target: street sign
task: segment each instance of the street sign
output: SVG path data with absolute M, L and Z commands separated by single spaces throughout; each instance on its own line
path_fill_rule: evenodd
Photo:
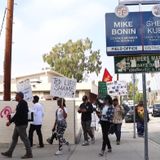
M 99 81 L 98 84 L 98 96 L 100 99 L 104 99 L 106 97 L 107 93 L 107 83 L 105 82 Z
M 146 73 L 151 72 L 160 72 L 160 55 L 144 55 L 142 56 L 124 56 L 114 57 L 115 71 L 115 73 L 137 73 L 148 72 Z
M 125 17 L 119 17 L 114 13 L 106 13 L 105 17 L 106 23 L 106 51 L 108 56 L 125 55 L 156 54 L 160 53 L 160 19 L 159 14 L 156 16 L 153 15 L 152 12 L 148 11 L 146 12 L 131 12 Z
M 156 4 L 160 3 L 160 0 L 120 0 L 119 3 L 119 4 L 128 5 L 134 5 L 143 4 L 145 5 L 150 4 Z

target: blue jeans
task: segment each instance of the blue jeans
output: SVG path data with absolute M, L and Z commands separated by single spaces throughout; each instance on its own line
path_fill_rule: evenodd
M 122 123 L 118 123 L 120 124 L 115 124 L 115 129 L 116 141 L 120 141 L 121 137 L 121 129 Z
M 143 136 L 144 134 L 144 122 L 137 122 L 137 132 L 139 136 Z

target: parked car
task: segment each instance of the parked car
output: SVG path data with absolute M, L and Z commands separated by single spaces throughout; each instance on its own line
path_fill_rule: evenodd
M 160 116 L 160 104 L 154 104 L 153 107 L 153 114 L 152 115 L 153 117 Z
M 153 105 L 150 105 L 148 108 L 148 113 L 152 115 L 153 115 Z
M 134 106 L 130 106 L 129 105 L 130 109 L 126 115 L 125 118 L 125 123 L 130 123 L 134 122 Z

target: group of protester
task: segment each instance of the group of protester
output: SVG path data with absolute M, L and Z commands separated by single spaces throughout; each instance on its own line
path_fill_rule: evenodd
M 78 110 L 79 113 L 81 113 L 81 121 L 83 132 L 84 138 L 84 142 L 81 144 L 84 146 L 89 145 L 89 137 L 87 136 L 90 136 L 92 145 L 95 141 L 95 135 L 92 133 L 94 133 L 91 128 L 92 116 L 93 113 L 95 112 L 99 119 L 99 122 L 101 126 L 102 134 L 102 144 L 101 151 L 98 155 L 103 156 L 107 145 L 108 151 L 109 152 L 113 151 L 112 150 L 111 144 L 109 138 L 109 133 L 111 126 L 114 122 L 115 125 L 114 126 L 118 146 L 120 144 L 121 132 L 121 128 L 123 117 L 123 111 L 122 107 L 118 104 L 118 99 L 116 98 L 112 100 L 111 96 L 110 95 L 106 95 L 106 96 L 103 103 L 99 107 L 99 109 L 93 107 L 92 103 L 88 101 L 90 100 L 88 98 L 85 94 L 82 99 L 83 101 Z
M 102 138 L 102 143 L 101 150 L 98 156 L 103 156 L 107 146 L 108 152 L 112 152 L 112 148 L 111 143 L 109 138 L 109 134 L 115 133 L 116 137 L 116 144 L 120 146 L 121 136 L 121 129 L 123 118 L 126 113 L 125 108 L 120 105 L 117 98 L 112 99 L 111 95 L 106 95 L 102 103 L 96 103 L 96 101 L 91 103 L 85 94 L 82 99 L 83 103 L 79 106 L 78 111 L 81 115 L 81 123 L 83 132 L 84 140 L 82 144 L 84 146 L 95 143 L 95 130 L 98 129 L 98 125 L 101 124 Z M 6 152 L 1 152 L 2 156 L 11 157 L 18 141 L 18 137 L 20 137 L 24 144 L 26 151 L 25 155 L 20 158 L 25 159 L 33 157 L 32 151 L 33 141 L 33 134 L 35 130 L 37 134 L 39 141 L 39 148 L 43 148 L 44 146 L 42 133 L 41 131 L 44 114 L 44 110 L 43 106 L 39 101 L 39 96 L 33 96 L 33 105 L 30 111 L 34 113 L 34 117 L 32 122 L 30 122 L 29 132 L 28 135 L 26 130 L 28 125 L 28 116 L 29 108 L 27 103 L 24 99 L 23 100 L 24 96 L 22 92 L 17 92 L 15 99 L 18 103 L 17 105 L 15 114 L 9 120 L 6 124 L 8 127 L 13 121 L 15 124 L 15 126 L 12 137 L 12 141 L 9 148 Z M 70 150 L 69 142 L 66 141 L 64 137 L 64 133 L 66 129 L 67 125 L 66 119 L 67 117 L 67 110 L 64 98 L 57 98 L 57 104 L 58 108 L 55 114 L 55 121 L 52 130 L 52 136 L 46 140 L 50 144 L 52 144 L 54 139 L 57 139 L 59 142 L 59 146 L 57 151 L 54 155 L 58 155 L 62 154 L 62 148 L 63 144 L 66 144 Z M 139 136 L 143 136 L 144 132 L 144 110 L 143 103 L 142 101 L 135 107 L 137 127 L 137 132 Z
M 125 106 L 124 107 L 120 105 L 117 97 L 112 99 L 111 95 L 106 95 L 106 96 L 102 102 L 97 103 L 96 107 L 93 107 L 92 103 L 88 101 L 90 100 L 88 98 L 85 94 L 82 99 L 83 101 L 78 110 L 79 113 L 81 113 L 81 123 L 83 131 L 84 138 L 84 142 L 81 144 L 84 146 L 89 145 L 89 136 L 91 139 L 91 144 L 95 143 L 95 136 L 93 131 L 92 130 L 91 121 L 92 123 L 92 114 L 95 112 L 99 119 L 99 122 L 101 126 L 102 136 L 102 143 L 101 150 L 99 154 L 99 156 L 103 156 L 107 147 L 108 148 L 108 152 L 112 152 L 112 148 L 111 143 L 109 138 L 109 134 L 113 134 L 113 132 L 116 136 L 116 144 L 120 146 L 121 136 L 121 129 L 123 120 L 125 116 L 129 110 L 129 107 Z M 138 136 L 143 136 L 144 132 L 144 108 L 143 103 L 141 100 L 138 105 L 135 107 L 135 111 L 137 126 L 137 132 Z
M 22 141 L 23 141 L 26 151 L 25 155 L 21 157 L 22 159 L 33 158 L 32 150 L 33 142 L 33 134 L 35 130 L 37 134 L 39 142 L 39 148 L 43 148 L 44 146 L 42 133 L 41 131 L 42 123 L 44 115 L 44 109 L 43 105 L 39 102 L 39 98 L 37 95 L 33 97 L 33 105 L 30 109 L 30 112 L 34 113 L 33 114 L 33 120 L 31 123 L 30 121 L 29 132 L 27 136 L 28 118 L 29 108 L 27 102 L 23 99 L 25 95 L 21 92 L 17 92 L 15 98 L 15 99 L 18 103 L 16 107 L 16 111 L 14 115 L 9 120 L 6 124 L 6 126 L 10 126 L 10 124 L 14 122 L 15 126 L 12 137 L 12 141 L 7 151 L 1 153 L 3 156 L 11 158 L 14 150 L 17 144 L 19 136 Z M 67 116 L 67 111 L 65 103 L 65 99 L 61 98 L 57 98 L 57 104 L 58 108 L 56 111 L 55 118 L 55 122 L 52 131 L 57 134 L 54 134 L 55 137 L 52 136 L 52 141 L 51 139 L 52 143 L 54 138 L 58 139 L 59 143 L 59 146 L 57 151 L 54 155 L 58 155 L 62 154 L 62 145 L 65 144 L 69 147 L 69 142 L 66 141 L 63 136 L 66 128 L 67 126 L 66 120 Z

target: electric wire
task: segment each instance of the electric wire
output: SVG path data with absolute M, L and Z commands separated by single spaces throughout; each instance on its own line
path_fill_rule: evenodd
M 5 8 L 5 9 L 2 22 L 0 32 L 0 38 L 1 36 L 3 29 L 5 18 L 7 10 L 7 8 Z

